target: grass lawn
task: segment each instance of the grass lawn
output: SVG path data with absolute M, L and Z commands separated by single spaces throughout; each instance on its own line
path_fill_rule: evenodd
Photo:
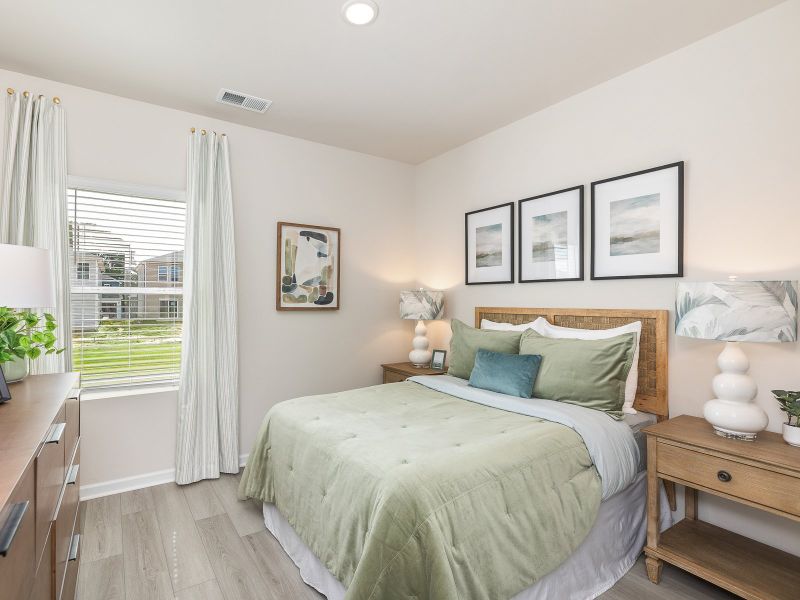
M 115 321 L 102 324 L 98 330 L 73 339 L 73 369 L 81 372 L 83 382 L 89 387 L 111 377 L 130 377 L 143 382 L 162 379 L 165 374 L 177 372 L 180 367 L 181 339 L 180 325 L 142 322 L 130 324 Z M 132 340 L 131 335 L 142 339 Z

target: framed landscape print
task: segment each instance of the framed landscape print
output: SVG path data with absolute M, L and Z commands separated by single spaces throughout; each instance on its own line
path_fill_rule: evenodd
M 277 236 L 277 259 L 276 306 L 277 310 L 338 310 L 340 306 L 340 230 L 336 228 L 279 222 Z
M 583 238 L 584 234 L 583 201 L 584 185 L 537 196 L 520 201 L 518 206 L 519 222 L 519 245 L 518 250 L 519 282 L 542 282 L 582 280 L 584 276 L 583 267 Z
M 654 277 L 683 277 L 683 162 L 671 164 L 592 183 L 591 225 L 592 229 L 591 279 L 643 278 Z
M 466 213 L 465 218 L 465 276 L 467 285 L 502 283 L 514 283 L 514 261 L 512 248 L 514 237 L 514 218 L 513 203 L 509 203 Z

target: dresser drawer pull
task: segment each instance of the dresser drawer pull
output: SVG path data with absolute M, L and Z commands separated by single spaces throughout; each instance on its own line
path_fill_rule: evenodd
M 5 557 L 10 549 L 15 536 L 19 528 L 25 514 L 31 501 L 25 501 L 13 505 L 10 510 L 8 518 L 0 531 L 0 556 Z
M 67 479 L 67 485 L 72 485 L 76 483 L 78 476 L 79 464 L 76 464 L 71 467 Z
M 60 443 L 62 437 L 65 429 L 66 423 L 58 423 L 53 425 L 49 433 L 49 434 L 45 440 L 45 444 Z
M 720 470 L 717 474 L 718 479 L 722 482 L 726 483 L 731 481 L 732 477 L 730 473 L 724 470 Z
M 73 534 L 70 545 L 68 557 L 68 561 L 75 561 L 78 556 L 78 552 L 80 541 L 80 534 Z

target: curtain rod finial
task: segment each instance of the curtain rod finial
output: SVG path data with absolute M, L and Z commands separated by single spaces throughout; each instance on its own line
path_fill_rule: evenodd
M 6 89 L 8 95 L 12 95 L 16 92 L 15 91 L 14 89 L 9 87 L 7 90 Z

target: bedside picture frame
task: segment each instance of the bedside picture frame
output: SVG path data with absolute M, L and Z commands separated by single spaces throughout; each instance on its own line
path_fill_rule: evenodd
M 339 310 L 341 302 L 340 291 L 340 271 L 341 233 L 339 228 L 283 222 L 278 222 L 277 229 L 276 306 L 277 311 L 319 310 Z
M 684 162 L 678 162 L 594 182 L 591 185 L 591 280 L 683 277 L 683 238 Z
M 584 279 L 584 251 L 583 247 L 584 227 L 584 185 L 569 188 L 520 200 L 518 204 L 518 279 L 520 283 L 567 281 L 578 281 Z
M 440 370 L 444 370 L 447 351 L 445 350 L 432 350 L 432 357 L 430 367 L 431 369 Z
M 514 258 L 513 253 L 514 231 L 514 202 L 465 213 L 465 285 L 514 283 Z

